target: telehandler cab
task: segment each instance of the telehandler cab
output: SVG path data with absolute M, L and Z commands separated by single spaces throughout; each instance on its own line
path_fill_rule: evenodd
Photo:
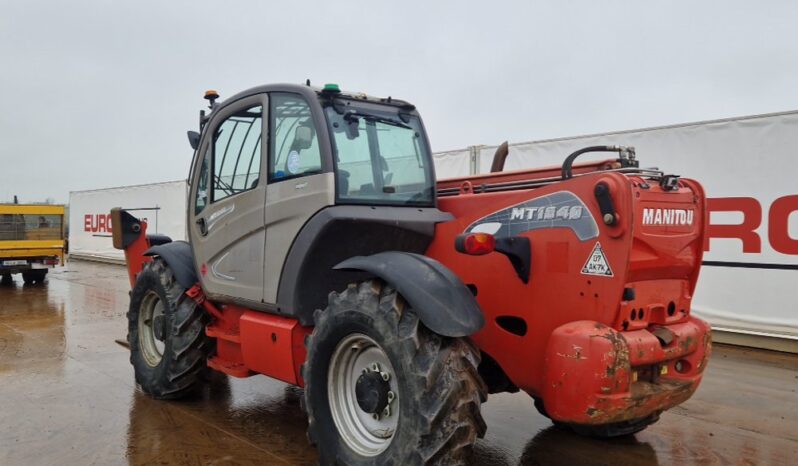
M 341 92 L 336 84 L 313 89 L 309 84 L 257 86 L 218 104 L 214 90 L 207 93 L 211 111 L 200 113 L 200 132 L 188 132 L 195 152 L 189 176 L 188 243 L 146 233 L 147 225 L 122 209 L 112 210 L 114 246 L 125 251 L 131 285 L 128 340 L 137 383 L 154 398 L 174 399 L 189 394 L 202 384 L 207 367 L 238 378 L 261 374 L 303 387 L 309 439 L 318 446 L 322 464 L 448 464 L 462 462 L 469 446 L 487 430 L 479 409 L 489 393 L 523 390 L 533 398 L 537 408 L 554 422 L 592 436 L 616 436 L 638 432 L 657 420 L 661 412 L 687 400 L 697 388 L 710 353 L 709 325 L 691 315 L 690 304 L 701 264 L 706 218 L 704 191 L 698 182 L 640 167 L 631 147 L 594 146 L 570 154 L 561 167 L 502 172 L 506 146 L 498 151 L 491 174 L 436 181 L 429 144 L 419 113 L 408 101 Z M 579 154 L 598 151 L 618 154 L 613 159 L 574 165 Z

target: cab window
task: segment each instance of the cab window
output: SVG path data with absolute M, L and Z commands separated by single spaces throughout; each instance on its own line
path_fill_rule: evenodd
M 201 164 L 199 179 L 197 183 L 195 199 L 195 215 L 197 215 L 203 211 L 208 202 L 208 173 L 211 162 L 212 148 L 208 147 L 203 157 Z
M 417 116 L 410 114 L 399 114 L 395 108 L 354 103 L 342 100 L 334 105 L 329 105 L 324 109 L 333 134 L 338 202 L 346 203 L 426 206 L 434 205 L 434 184 L 431 163 L 421 123 Z
M 231 115 L 218 126 L 214 135 L 212 162 L 213 161 L 212 202 L 255 188 L 259 183 L 261 160 L 262 106 L 254 106 Z M 203 162 L 202 172 L 206 169 L 207 157 Z M 202 188 L 201 184 L 197 191 L 198 195 Z
M 269 176 L 269 182 L 277 182 L 287 179 L 320 173 L 322 169 L 319 145 L 316 130 L 308 103 L 301 96 L 288 93 L 273 93 L 270 97 L 270 131 L 273 136 L 270 141 Z

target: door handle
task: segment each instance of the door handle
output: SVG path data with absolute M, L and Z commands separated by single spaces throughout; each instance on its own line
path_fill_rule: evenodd
M 206 236 L 208 232 L 206 222 L 204 218 L 201 217 L 196 220 L 196 222 L 199 228 L 199 231 L 202 236 Z

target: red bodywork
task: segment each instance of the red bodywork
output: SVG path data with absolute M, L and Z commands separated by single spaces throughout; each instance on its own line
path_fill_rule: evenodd
M 602 424 L 642 418 L 677 405 L 690 397 L 699 384 L 711 347 L 709 325 L 690 315 L 690 306 L 702 259 L 706 222 L 705 194 L 697 182 L 681 178 L 678 190 L 666 191 L 648 179 L 606 170 L 613 167 L 612 161 L 574 166 L 575 178 L 533 188 L 474 193 L 474 187 L 534 180 L 559 180 L 559 167 L 486 175 L 438 182 L 438 189 L 449 190 L 450 195 L 439 197 L 439 208 L 454 215 L 455 220 L 440 224 L 426 254 L 447 266 L 466 284 L 473 285 L 487 324 L 471 339 L 495 361 L 515 386 L 542 400 L 549 416 L 558 421 L 579 424 Z M 296 320 L 230 305 L 207 302 L 198 284 L 187 293 L 214 317 L 206 332 L 217 341 L 217 354 L 207 362 L 212 368 L 240 378 L 259 373 L 302 386 L 299 368 L 306 356 L 303 340 L 312 328 L 300 326 Z M 598 226 L 597 236 L 582 241 L 568 228 L 549 227 L 522 232 L 531 242 L 531 277 L 527 284 L 519 278 L 507 257 L 497 252 L 474 257 L 454 251 L 455 238 L 480 219 L 523 202 L 565 190 L 581 200 Z M 691 224 L 644 224 L 644 209 L 673 209 L 693 212 Z M 598 182 L 607 184 L 617 217 L 614 225 L 605 225 L 593 190 Z M 612 276 L 584 275 L 582 271 L 598 243 L 612 271 Z M 132 280 L 141 268 L 142 260 L 130 260 L 144 252 L 146 239 L 135 242 L 126 252 Z M 499 317 L 509 317 L 525 323 L 523 332 L 499 325 Z
M 145 264 L 152 261 L 152 257 L 143 255 L 151 247 L 146 235 L 147 225 L 146 221 L 139 222 L 140 230 L 138 235 L 135 240 L 130 243 L 124 250 L 125 257 L 131 288 L 135 286 L 136 280 L 138 275 L 142 270 Z
M 669 408 L 686 400 L 696 390 L 710 352 L 709 326 L 690 314 L 690 305 L 702 259 L 706 227 L 705 196 L 702 187 L 695 181 L 682 179 L 678 190 L 667 192 L 655 183 L 636 176 L 600 171 L 607 163 L 583 165 L 573 171 L 583 176 L 533 189 L 472 194 L 473 186 L 559 176 L 559 168 L 505 173 L 439 182 L 439 189 L 461 187 L 459 195 L 439 198 L 439 209 L 453 213 L 456 220 L 439 225 L 427 255 L 444 263 L 466 283 L 476 285 L 477 297 L 488 324 L 472 338 L 483 351 L 495 359 L 516 387 L 542 399 L 549 415 L 556 420 L 580 424 L 601 424 L 639 418 Z M 528 285 L 516 277 L 509 261 L 503 255 L 469 256 L 455 252 L 452 241 L 477 219 L 527 200 L 565 190 L 581 198 L 599 224 L 598 238 L 580 242 L 572 231 L 559 227 L 524 232 L 532 244 L 532 272 Z M 693 210 L 692 225 L 643 225 L 643 210 L 647 208 Z M 602 181 L 608 185 L 619 218 L 614 226 L 604 225 L 593 188 Z M 612 276 L 582 275 L 582 270 L 598 242 L 612 270 Z M 499 316 L 519 317 L 527 323 L 528 331 L 521 337 L 496 323 Z M 624 288 L 634 289 L 634 299 L 624 300 Z M 653 331 L 666 335 L 667 345 L 661 344 Z
M 246 377 L 260 373 L 292 384 L 304 386 L 299 368 L 306 358 L 304 339 L 312 331 L 312 327 L 302 327 L 296 320 L 246 309 L 236 305 L 222 304 L 218 306 L 206 299 L 198 283 L 187 291 L 187 295 L 203 306 L 214 319 L 206 328 L 206 335 L 216 339 L 217 345 L 216 355 L 209 359 L 208 364 L 211 368 L 235 377 Z

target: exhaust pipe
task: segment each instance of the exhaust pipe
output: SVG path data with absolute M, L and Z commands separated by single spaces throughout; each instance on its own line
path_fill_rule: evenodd
M 493 159 L 490 172 L 492 173 L 499 172 L 503 171 L 504 165 L 507 157 L 509 153 L 509 148 L 508 141 L 505 141 L 501 144 L 500 144 L 495 153 Z

